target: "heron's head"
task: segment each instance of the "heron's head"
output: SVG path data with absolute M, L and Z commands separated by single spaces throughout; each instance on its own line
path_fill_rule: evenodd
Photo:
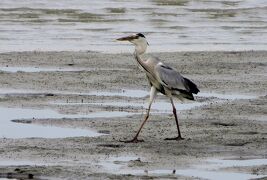
M 143 54 L 146 50 L 147 46 L 149 45 L 147 41 L 145 36 L 141 33 L 136 33 L 138 34 L 135 34 L 128 36 L 116 39 L 116 40 L 121 41 L 128 41 L 134 44 L 136 48 L 137 51 L 141 54 Z

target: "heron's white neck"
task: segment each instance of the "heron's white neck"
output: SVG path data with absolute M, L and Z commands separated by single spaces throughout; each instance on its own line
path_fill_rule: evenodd
M 147 48 L 148 44 L 145 38 L 140 38 L 134 42 L 133 43 L 135 46 L 135 52 L 139 55 L 141 55 L 145 53 Z
M 135 52 L 139 55 L 141 55 L 145 53 L 147 48 L 147 45 L 143 44 L 139 44 L 135 46 Z
M 137 48 L 137 45 L 134 52 L 134 56 L 138 63 L 147 71 L 149 70 L 147 70 L 148 68 L 146 63 L 141 57 L 141 55 L 144 54 L 145 51 L 146 50 Z
M 145 61 L 142 60 L 141 55 L 143 55 L 146 51 L 148 44 L 145 38 L 138 38 L 138 39 L 132 42 L 135 46 L 135 50 L 134 55 L 138 63 L 145 69 L 147 69 L 147 63 L 146 65 Z

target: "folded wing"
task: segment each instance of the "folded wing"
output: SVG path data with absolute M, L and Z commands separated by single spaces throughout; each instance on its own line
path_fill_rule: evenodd
M 156 75 L 159 82 L 165 87 L 172 91 L 172 94 L 176 95 L 180 95 L 185 98 L 193 100 L 194 99 L 193 94 L 197 94 L 199 91 L 199 90 L 195 84 L 190 80 L 184 77 L 178 72 L 174 69 L 162 63 L 158 63 L 155 68 Z

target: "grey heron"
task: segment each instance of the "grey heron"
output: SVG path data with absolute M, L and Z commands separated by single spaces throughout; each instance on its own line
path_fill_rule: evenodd
M 190 80 L 184 77 L 178 72 L 173 68 L 161 62 L 158 58 L 154 57 L 149 57 L 146 61 L 141 58 L 146 51 L 148 44 L 145 36 L 141 32 L 136 34 L 116 39 L 119 41 L 128 41 L 135 45 L 134 57 L 144 70 L 146 74 L 148 80 L 151 87 L 150 94 L 148 109 L 145 118 L 133 139 L 126 141 L 122 141 L 128 143 L 134 142 L 133 143 L 141 142 L 144 140 L 139 140 L 138 136 L 141 130 L 148 119 L 152 103 L 154 100 L 158 92 L 163 94 L 170 98 L 170 102 L 171 102 L 178 132 L 178 136 L 173 138 L 167 138 L 164 140 L 181 140 L 183 139 L 181 135 L 175 106 L 173 101 L 173 97 L 177 97 L 181 100 L 185 99 L 194 100 L 193 94 L 198 94 L 199 90 L 196 85 Z

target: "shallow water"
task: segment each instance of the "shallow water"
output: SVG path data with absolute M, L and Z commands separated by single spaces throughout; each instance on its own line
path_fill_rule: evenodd
M 21 89 L 1 89 L 0 87 L 0 95 L 15 95 L 13 94 L 20 95 L 25 95 L 30 94 L 28 95 L 41 94 L 39 95 L 44 94 L 50 93 L 58 95 L 75 95 L 94 96 L 115 96 L 134 97 L 144 97 L 148 95 L 149 95 L 149 93 L 148 91 L 138 90 L 128 90 L 123 89 L 119 91 L 101 91 L 83 92 L 79 92 L 61 91 L 43 91 L 39 90 Z
M 194 177 L 198 177 L 206 179 L 217 180 L 234 179 L 242 180 L 246 180 L 254 178 L 260 178 L 265 176 L 263 175 L 258 175 L 242 173 L 223 172 L 219 171 L 209 171 L 201 170 L 187 169 L 185 170 L 177 170 L 176 173 L 185 176 Z
M 149 96 L 149 91 L 143 90 L 138 90 L 124 89 L 116 91 L 99 91 L 83 92 L 79 92 L 59 91 L 44 91 L 36 90 L 16 89 L 1 89 L 0 87 L 0 95 L 3 94 L 3 95 L 12 94 L 42 94 L 51 93 L 61 95 L 74 95 L 103 96 L 117 96 L 126 97 L 141 98 Z M 224 100 L 253 99 L 260 97 L 256 95 L 238 94 L 227 94 L 212 92 L 201 92 L 194 96 L 198 97 L 215 98 L 219 99 Z M 158 93 L 159 97 L 160 96 L 162 94 Z
M 103 96 L 117 96 L 134 97 L 144 97 L 149 95 L 149 91 L 139 90 L 122 89 L 122 90 L 110 92 L 106 91 L 99 91 L 89 92 L 88 95 Z
M 213 159 L 206 161 L 212 164 L 207 167 L 211 167 L 215 164 L 216 167 L 219 168 L 229 167 L 234 166 L 241 167 L 248 166 L 252 166 L 267 165 L 267 159 L 249 159 L 241 160 L 223 159 L 225 160 L 217 159 Z
M 258 97 L 258 96 L 253 95 L 237 94 L 228 94 L 212 93 L 214 92 L 210 93 L 205 93 L 206 92 L 202 93 L 198 93 L 198 95 L 196 96 L 202 97 L 206 97 L 210 98 L 211 97 L 221 99 L 230 100 L 234 100 L 249 99 L 254 99 Z
M 124 43 L 115 42 L 114 39 L 135 32 L 141 32 L 145 33 L 153 51 L 174 51 L 225 50 L 266 50 L 267 34 L 267 12 L 266 14 L 267 5 L 266 0 L 230 0 L 222 1 L 214 0 L 206 1 L 202 0 L 198 1 L 194 0 L 175 1 L 153 0 L 145 0 L 141 2 L 130 0 L 125 1 L 119 0 L 85 1 L 80 0 L 76 1 L 70 1 L 60 0 L 56 1 L 44 0 L 26 0 L 22 1 L 14 0 L 0 0 L 0 38 L 1 42 L 0 47 L 0 52 L 15 51 L 44 50 L 89 50 L 107 52 L 131 52 L 132 48 Z
M 2 107 L 0 110 L 1 117 L 0 136 L 10 138 L 38 137 L 51 138 L 56 138 L 74 136 L 96 136 L 101 135 L 94 131 L 77 129 L 56 127 L 54 126 L 43 126 L 31 124 L 19 124 L 11 122 L 10 120 L 19 119 L 40 118 L 38 119 L 53 118 L 88 118 L 111 117 L 120 117 L 138 114 L 138 112 L 134 113 L 127 112 L 123 111 L 104 111 L 94 112 L 87 114 L 78 114 L 72 115 L 60 114 L 55 111 L 46 109 L 40 110 L 33 109 L 13 108 L 6 108 Z M 199 96 L 202 97 L 213 97 L 218 98 L 212 101 L 198 102 L 186 102 L 184 103 L 176 102 L 176 108 L 179 112 L 179 110 L 187 110 L 202 106 L 208 104 L 212 102 L 217 102 L 221 100 L 247 99 L 256 98 L 256 96 L 242 95 L 230 95 L 214 93 L 200 93 Z M 86 93 L 58 92 L 54 92 L 55 94 L 82 95 L 110 96 L 142 97 L 147 96 L 149 92 L 141 90 L 127 90 L 126 89 L 116 92 L 92 92 Z M 90 103 L 71 102 L 65 103 L 57 102 L 51 104 L 66 105 L 87 105 L 108 106 L 127 107 L 131 107 L 145 109 L 148 107 L 148 103 L 142 102 L 123 102 L 118 101 L 114 102 Z M 159 99 L 152 104 L 152 109 L 154 112 L 165 113 L 172 113 L 172 107 L 170 102 Z M 24 90 L 15 90 L 1 89 L 0 94 L 6 95 L 7 94 L 19 94 L 27 95 L 45 93 L 36 91 L 31 92 Z
M 119 170 L 125 166 L 127 166 L 127 164 L 130 160 L 131 161 L 138 159 L 138 157 L 136 156 L 121 156 L 117 157 L 111 157 L 107 159 L 102 160 L 97 164 L 103 167 L 102 168 L 108 171 L 119 172 Z
M 35 162 L 27 160 L 28 161 L 16 160 L 1 160 L 0 162 L 0 166 L 21 166 L 25 165 L 34 166 L 45 165 L 49 165 L 47 164 L 42 164 Z
M 173 174 L 173 170 L 154 170 L 148 171 L 147 175 L 168 176 L 174 176 L 174 177 L 178 175 L 187 176 L 185 177 L 201 178 L 213 180 L 222 180 L 229 179 L 244 180 L 248 180 L 248 179 L 264 177 L 265 176 L 259 175 L 248 174 L 242 173 L 236 173 L 226 172 L 210 171 L 191 169 L 186 169 L 184 170 L 176 170 L 176 172 L 177 173 Z M 140 174 L 145 174 L 145 173 L 141 171 L 138 171 L 135 173 Z
M 44 126 L 32 124 L 15 123 L 10 120 L 23 119 L 29 119 L 34 118 L 38 119 L 53 118 L 88 118 L 107 117 L 111 117 L 124 116 L 131 115 L 131 113 L 123 112 L 96 112 L 88 114 L 82 115 L 84 114 L 72 115 L 60 114 L 55 111 L 47 109 L 38 110 L 36 109 L 12 108 L 0 107 L 0 113 L 1 115 L 0 120 L 1 124 L 0 129 L 0 137 L 11 138 L 27 138 L 31 137 L 52 138 L 60 138 L 69 137 L 86 136 L 93 137 L 97 136 L 104 135 L 93 130 L 77 128 L 73 128 L 50 126 Z
M 217 180 L 232 179 L 245 180 L 255 178 L 267 177 L 264 175 L 258 175 L 246 173 L 228 172 L 220 170 L 220 168 L 240 167 L 251 166 L 256 166 L 267 165 L 267 159 L 259 159 L 239 160 L 228 160 L 216 159 L 206 160 L 210 164 L 200 165 L 196 165 L 194 168 L 190 169 L 176 170 L 176 174 L 184 175 L 185 176 L 198 177 L 208 179 Z
M 123 89 L 120 91 L 114 92 L 100 91 L 96 91 L 87 93 L 87 95 L 106 96 L 116 96 L 135 97 L 144 97 L 149 96 L 149 91 L 141 90 L 137 90 Z M 232 93 L 234 94 L 229 94 L 210 92 L 201 92 L 194 96 L 199 97 L 215 98 L 225 100 L 229 100 L 248 99 L 254 99 L 258 97 L 259 96 L 254 95 L 238 94 Z M 158 95 L 163 95 L 159 93 L 158 93 Z
M 227 160 L 215 159 L 207 160 L 208 164 L 195 165 L 191 168 L 187 169 L 180 169 L 176 167 L 173 169 L 158 169 L 150 170 L 146 169 L 142 170 L 133 169 L 128 167 L 128 163 L 139 158 L 135 157 L 127 156 L 124 158 L 117 158 L 115 157 L 104 160 L 99 163 L 105 170 L 110 171 L 115 174 L 130 174 L 134 175 L 161 176 L 168 176 L 173 177 L 182 175 L 183 176 L 196 178 L 200 178 L 216 180 L 232 179 L 245 180 L 253 178 L 257 178 L 266 177 L 263 175 L 258 175 L 245 173 L 241 173 L 221 171 L 220 168 L 227 168 L 238 166 L 236 167 L 253 166 L 267 165 L 267 159 L 262 159 L 240 160 Z M 175 168 L 175 174 L 173 171 Z
M 132 107 L 145 109 L 148 107 L 148 103 L 141 103 L 123 102 L 103 102 L 101 103 L 85 103 L 86 104 L 96 105 L 103 106 L 109 106 L 126 107 Z M 160 112 L 172 112 L 172 106 L 170 102 L 164 101 L 156 101 L 152 104 L 151 108 L 152 110 Z M 176 105 L 176 110 L 189 110 L 198 107 L 208 104 L 208 102 L 201 102 L 203 103 L 198 102 L 188 103 L 175 103 Z M 69 105 L 76 104 L 74 103 L 64 103 L 64 105 Z M 75 103 L 80 105 L 84 103 Z
M 87 68 L 75 67 L 40 67 L 0 67 L 0 71 L 8 72 L 12 73 L 21 72 L 31 72 L 29 73 L 36 72 L 72 72 L 89 71 L 97 71 L 101 70 L 104 71 L 125 70 L 126 72 L 126 69 L 118 68 L 117 69 L 115 68 L 110 69 L 106 68 L 93 68 L 85 67 Z
M 187 101 L 183 102 L 177 101 L 175 103 L 177 111 L 178 110 L 187 110 L 206 105 L 212 102 L 222 102 L 225 100 L 235 100 L 250 99 L 254 99 L 258 97 L 259 96 L 240 94 L 225 94 L 215 93 L 211 92 L 213 93 L 199 93 L 196 97 L 216 98 L 214 100 L 210 100 L 203 102 L 191 101 Z M 53 104 L 62 105 L 86 105 L 111 106 L 120 107 L 139 108 L 146 109 L 148 106 L 148 102 L 129 102 L 116 101 L 112 102 L 98 102 L 94 103 L 90 102 L 69 102 L 65 103 L 57 102 Z M 149 92 L 148 91 L 140 90 L 127 90 L 125 89 L 117 92 L 98 91 L 86 93 L 88 94 L 86 95 L 105 96 L 115 96 L 134 97 L 143 98 L 141 97 L 149 96 Z M 152 104 L 151 109 L 155 111 L 164 112 L 168 112 L 168 113 L 172 111 L 172 106 L 169 100 L 160 100 L 156 98 L 156 99 Z
M 85 70 L 83 69 L 66 68 L 47 68 L 31 67 L 0 67 L 0 71 L 8 72 L 12 73 L 21 72 L 44 72 L 59 71 L 63 71 L 61 72 L 68 71 L 81 71 Z

